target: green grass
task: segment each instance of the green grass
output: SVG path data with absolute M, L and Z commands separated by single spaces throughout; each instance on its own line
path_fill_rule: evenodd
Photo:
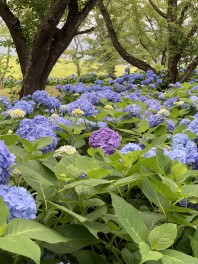
M 61 59 L 60 58 L 54 67 L 50 75 L 52 77 L 61 78 L 69 76 L 73 74 L 77 75 L 76 74 L 76 68 L 73 62 L 67 60 Z M 11 69 L 9 74 L 7 75 L 10 75 L 17 79 L 21 79 L 22 77 L 22 76 L 19 63 L 17 63 L 17 58 L 16 56 L 12 56 L 10 60 L 10 65 Z M 126 66 L 121 65 L 117 65 L 116 68 L 116 75 L 119 76 L 123 74 Z M 90 72 L 89 68 L 88 68 L 82 63 L 82 75 L 86 74 Z M 99 74 L 103 74 L 102 70 Z

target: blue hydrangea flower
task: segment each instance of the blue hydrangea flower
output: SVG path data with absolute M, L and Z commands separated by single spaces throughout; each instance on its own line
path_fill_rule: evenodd
M 3 199 L 7 206 L 9 210 L 9 221 L 15 218 L 35 219 L 37 211 L 36 207 L 36 203 L 33 197 L 25 188 L 21 187 L 2 185 L 0 185 L 0 195 Z
M 129 113 L 128 116 L 131 117 L 136 117 L 140 118 L 141 117 L 142 109 L 139 105 L 134 104 L 130 104 L 132 105 L 129 105 L 124 108 L 124 112 L 128 112 Z
M 181 163 L 185 163 L 184 164 L 186 163 L 187 155 L 184 149 L 183 151 L 181 148 L 175 148 L 171 150 L 170 150 L 168 154 L 169 158 L 172 160 L 177 160 Z
M 9 101 L 5 96 L 0 96 L 0 103 L 2 103 L 6 108 L 10 109 L 12 106 Z
M 178 98 L 177 97 L 173 97 L 168 99 L 163 103 L 165 104 L 163 104 L 166 108 L 167 109 L 173 106 L 176 101 L 177 103 Z
M 14 163 L 16 158 L 13 154 L 10 153 L 7 147 L 4 142 L 5 141 L 0 140 L 0 184 L 7 184 L 10 178 L 11 172 L 11 167 Z
M 188 126 L 191 121 L 190 119 L 186 118 L 182 119 L 179 123 L 180 124 L 184 124 Z
M 148 110 L 155 110 L 159 111 L 161 108 L 161 104 L 158 100 L 152 99 L 150 99 L 146 101 L 146 103 L 148 106 Z
M 179 133 L 175 135 L 174 135 L 172 139 L 171 149 L 169 155 L 169 156 L 172 160 L 176 159 L 180 162 L 182 162 L 186 164 L 187 165 L 194 165 L 195 168 L 198 162 L 198 149 L 196 144 L 192 141 L 190 139 L 186 134 Z
M 39 115 L 37 116 L 36 116 L 32 119 L 25 119 L 21 121 L 19 127 L 16 132 L 16 134 L 23 138 L 28 140 L 32 142 L 40 138 L 45 137 L 52 137 L 53 139 L 52 143 L 42 149 L 43 153 L 47 153 L 53 151 L 55 148 L 57 144 L 57 137 L 52 128 L 52 126 L 49 120 L 44 116 Z
M 192 133 L 196 134 L 196 139 L 198 139 L 198 118 L 195 118 L 194 120 L 189 123 L 188 128 Z
M 33 109 L 34 111 L 32 104 L 33 103 L 30 103 L 24 100 L 20 100 L 20 101 L 15 102 L 13 107 L 11 108 L 14 109 L 20 109 L 24 111 L 26 113 L 24 114 L 29 114 L 33 113 Z
M 171 120 L 165 120 L 165 122 L 168 126 L 167 129 L 168 127 L 168 131 L 173 131 L 175 129 L 175 125 L 173 121 Z
M 157 126 L 161 123 L 163 122 L 163 120 L 162 116 L 156 114 L 154 115 L 150 115 L 147 119 L 147 120 L 149 123 L 149 125 L 151 128 Z
M 45 106 L 48 109 L 58 109 L 60 106 L 60 101 L 57 99 L 53 97 L 50 97 L 46 91 L 37 91 L 35 92 L 34 92 L 32 96 L 33 100 L 35 100 L 38 104 L 38 108 L 41 105 Z
M 71 126 L 73 123 L 71 120 L 63 118 L 64 117 L 59 117 L 51 118 L 50 116 L 51 125 L 53 130 L 56 131 L 65 131 L 58 125 L 61 124 L 67 126 Z
M 141 150 L 141 147 L 137 144 L 133 143 L 129 143 L 125 145 L 120 151 L 121 153 L 126 154 L 132 152 L 136 150 Z
M 72 115 L 72 111 L 76 109 L 79 109 L 83 111 L 84 112 L 84 116 L 86 117 L 97 114 L 98 112 L 98 111 L 95 107 L 90 101 L 82 99 L 77 99 L 76 101 L 71 103 L 67 105 L 67 110 L 70 115 Z

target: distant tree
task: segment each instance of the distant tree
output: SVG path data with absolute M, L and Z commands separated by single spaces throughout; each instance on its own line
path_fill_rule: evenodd
M 86 59 L 86 63 L 91 70 L 94 71 L 102 71 L 113 77 L 115 76 L 115 68 L 117 64 L 123 63 L 123 60 L 120 55 L 119 55 L 111 44 L 111 40 L 108 35 L 108 33 L 106 30 L 105 24 L 103 19 L 99 13 L 95 11 L 94 13 L 94 17 L 95 29 L 91 36 L 85 38 L 85 43 L 86 41 L 88 45 L 88 49 L 86 51 L 86 55 L 88 55 L 88 58 Z
M 78 77 L 80 77 L 81 76 L 82 68 L 84 64 L 84 63 L 83 59 L 85 55 L 85 51 L 84 51 L 82 43 L 84 41 L 80 36 L 76 36 L 73 38 L 73 42 L 74 42 L 68 49 L 63 52 L 63 56 L 64 55 L 69 58 L 69 61 L 66 61 L 65 64 L 69 64 L 71 59 L 76 68 L 76 72 Z
M 12 37 L 19 59 L 21 69 L 23 76 L 23 85 L 21 91 L 20 96 L 31 94 L 36 90 L 40 90 L 45 89 L 47 79 L 53 67 L 60 56 L 69 45 L 74 37 L 75 36 L 86 32 L 90 30 L 79 31 L 79 28 L 95 5 L 98 0 L 55 0 L 39 0 L 35 1 L 29 0 L 25 1 L 21 0 L 12 0 L 8 1 L 4 0 L 0 0 L 0 15 L 6 24 Z
M 11 37 L 7 28 L 2 20 L 0 20 L 0 46 L 4 48 L 5 49 L 4 52 L 0 53 L 0 89 L 4 89 L 4 84 L 6 77 L 6 76 L 10 71 L 11 67 L 10 66 L 11 50 L 13 46 L 13 44 L 11 38 Z
M 107 5 L 104 0 L 99 0 L 98 3 L 99 8 L 105 22 L 109 36 L 114 47 L 123 59 L 134 66 L 145 71 L 149 69 L 156 71 L 153 63 L 161 60 L 161 64 L 166 66 L 167 72 L 168 81 L 174 83 L 178 80 L 182 82 L 186 81 L 198 64 L 198 55 L 197 51 L 198 39 L 197 33 L 198 29 L 198 19 L 197 15 L 198 11 L 198 0 L 191 1 L 181 0 L 154 1 L 150 0 L 146 1 L 142 0 L 127 1 L 113 1 L 109 0 Z M 188 63 L 187 69 L 183 74 L 179 76 L 178 67 L 183 63 Z M 134 43 L 131 49 L 127 43 Z M 143 56 L 139 53 L 144 49 Z M 152 59 L 149 62 L 148 58 Z M 119 16 L 115 15 L 119 13 Z

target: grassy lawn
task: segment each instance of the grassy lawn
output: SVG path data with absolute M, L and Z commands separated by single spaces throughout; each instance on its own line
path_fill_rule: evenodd
M 52 77 L 61 78 L 69 76 L 73 74 L 77 75 L 76 74 L 76 70 L 75 66 L 72 61 L 67 61 L 63 59 L 59 59 L 55 66 L 54 67 L 50 75 Z M 17 63 L 17 57 L 15 57 L 13 56 L 10 60 L 10 65 L 12 68 L 10 71 L 12 76 L 17 79 L 21 79 L 22 77 L 22 76 L 20 68 L 19 63 Z M 121 75 L 124 73 L 124 70 L 126 66 L 122 65 L 117 65 L 116 68 L 116 75 L 120 76 Z M 83 67 L 83 61 L 82 63 L 82 75 L 85 74 L 89 73 L 91 71 L 84 65 Z M 103 74 L 104 72 L 100 71 L 99 74 Z
M 77 75 L 76 72 L 76 68 L 73 62 L 71 61 L 67 61 L 63 59 L 59 59 L 55 66 L 54 67 L 49 77 L 62 78 L 72 75 L 72 74 Z M 9 78 L 11 76 L 15 78 L 16 79 L 22 79 L 22 76 L 19 63 L 17 62 L 17 58 L 18 57 L 14 56 L 10 58 L 10 71 L 8 74 Z M 6 97 L 11 99 L 12 98 L 18 99 L 18 92 L 19 90 L 15 88 L 11 89 L 8 89 L 0 90 L 0 96 L 6 96 Z M 58 91 L 54 88 L 56 87 L 49 86 L 45 88 L 47 89 L 46 90 L 50 95 L 51 96 L 58 96 Z M 123 65 L 117 65 L 116 68 L 116 76 L 120 76 L 124 73 L 124 69 L 127 67 Z M 84 66 L 82 61 L 82 75 L 86 74 L 90 72 L 89 68 L 87 68 L 85 64 Z M 103 74 L 106 72 L 102 72 L 102 71 L 97 74 Z

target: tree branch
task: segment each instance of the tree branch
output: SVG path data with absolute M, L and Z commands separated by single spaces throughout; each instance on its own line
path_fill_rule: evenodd
M 152 0 L 149 0 L 149 2 L 155 11 L 162 17 L 166 19 L 167 19 L 167 14 L 166 14 L 159 9 L 154 3 Z
M 198 25 L 196 24 L 197 25 L 193 25 L 187 36 L 188 38 L 193 37 L 195 33 L 196 33 L 198 29 Z
M 154 71 L 156 71 L 153 67 L 141 60 L 129 54 L 122 46 L 118 40 L 116 34 L 114 30 L 113 25 L 108 12 L 105 6 L 104 5 L 103 0 L 98 0 L 98 5 L 101 13 L 103 17 L 110 37 L 113 45 L 114 47 L 123 59 L 132 65 L 136 67 L 145 71 L 146 71 L 150 69 Z
M 189 7 L 189 5 L 185 5 L 182 10 L 180 16 L 178 20 L 178 24 L 181 26 L 183 24 L 184 20 L 185 14 Z
M 81 31 L 77 31 L 76 34 L 77 35 L 88 33 L 89 33 L 95 30 L 95 27 L 91 27 L 91 28 Z
M 181 75 L 178 79 L 178 81 L 182 82 L 182 83 L 188 80 L 188 79 L 196 68 L 197 68 L 198 64 L 198 55 L 189 65 L 183 75 Z
M 19 59 L 22 72 L 23 76 L 25 74 L 25 70 L 26 68 L 28 55 L 29 51 L 29 47 L 28 42 L 25 37 L 24 34 L 24 33 L 19 20 L 12 12 L 9 8 L 6 3 L 6 1 L 0 1 L 0 15 L 4 21 L 8 28 L 14 42 Z
M 69 19 L 74 16 L 78 15 L 79 12 L 78 8 L 79 10 L 78 4 L 78 0 L 71 0 L 73 1 L 69 1 L 68 8 L 69 6 L 69 10 L 68 17 Z

